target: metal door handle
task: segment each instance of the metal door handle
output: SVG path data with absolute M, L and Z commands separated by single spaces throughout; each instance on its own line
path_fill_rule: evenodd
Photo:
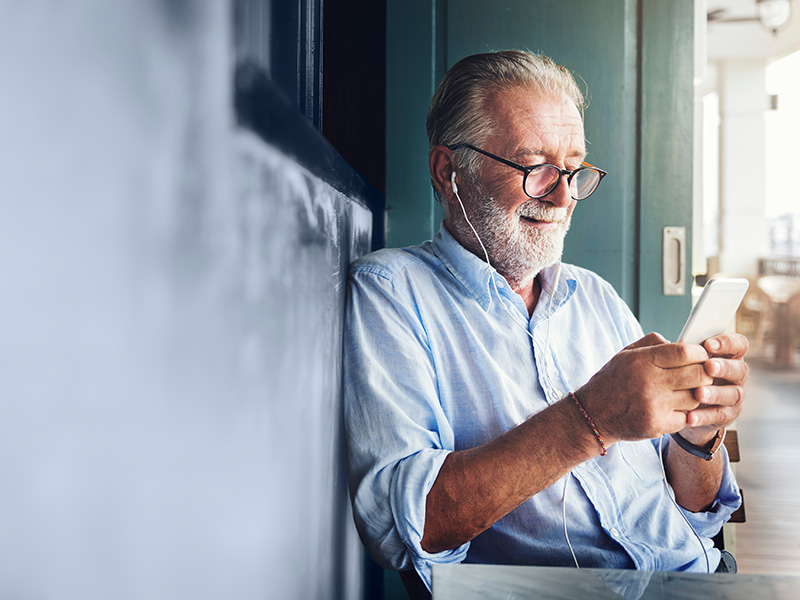
M 686 255 L 685 243 L 686 235 L 685 227 L 664 227 L 662 241 L 662 278 L 664 295 L 685 295 L 685 277 Z

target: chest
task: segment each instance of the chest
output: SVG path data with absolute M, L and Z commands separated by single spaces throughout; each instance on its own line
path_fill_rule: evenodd
M 624 345 L 610 320 L 586 314 L 575 307 L 565 306 L 544 319 L 534 319 L 533 326 L 522 316 L 494 305 L 488 311 L 474 303 L 447 307 L 447 320 L 433 318 L 426 325 L 440 402 L 453 430 L 456 449 L 475 447 L 507 431 L 583 384 Z

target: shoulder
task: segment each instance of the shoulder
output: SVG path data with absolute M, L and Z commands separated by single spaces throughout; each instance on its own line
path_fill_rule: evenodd
M 563 277 L 568 280 L 574 280 L 577 284 L 577 289 L 582 293 L 590 294 L 594 296 L 613 298 L 621 301 L 618 294 L 612 285 L 602 277 L 596 273 L 588 269 L 571 264 L 565 263 L 563 266 Z
M 363 256 L 352 263 L 349 270 L 351 279 L 382 279 L 393 284 L 401 280 L 414 279 L 425 273 L 432 274 L 439 266 L 439 261 L 426 245 L 424 245 L 401 248 L 382 249 Z

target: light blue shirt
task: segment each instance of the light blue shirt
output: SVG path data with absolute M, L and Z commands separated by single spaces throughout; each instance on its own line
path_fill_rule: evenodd
M 621 349 L 642 336 L 641 327 L 607 281 L 584 269 L 564 263 L 557 289 L 553 290 L 555 266 L 541 272 L 542 294 L 530 320 L 523 301 L 493 268 L 466 250 L 442 227 L 432 241 L 406 249 L 381 250 L 355 262 L 350 269 L 344 352 L 345 418 L 350 486 L 357 528 L 371 556 L 386 569 L 415 569 L 430 588 L 431 564 L 462 562 L 567 566 L 574 565 L 563 531 L 562 502 L 565 480 L 569 477 L 566 510 L 569 538 L 581 567 L 707 571 L 702 546 L 679 512 L 683 512 L 702 538 L 713 572 L 720 559 L 710 539 L 741 503 L 724 449 L 725 471 L 716 502 L 708 512 L 679 511 L 666 494 L 656 440 L 613 444 L 606 455 L 585 462 L 556 484 L 535 495 L 470 542 L 452 550 L 431 554 L 421 548 L 427 496 L 448 453 L 481 445 L 511 429 L 579 387 Z M 602 413 L 593 416 L 602 429 Z

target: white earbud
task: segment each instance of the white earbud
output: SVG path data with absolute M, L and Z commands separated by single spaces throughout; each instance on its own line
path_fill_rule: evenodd
M 453 192 L 457 194 L 458 192 L 458 187 L 456 183 L 456 173 L 454 170 L 451 174 L 451 181 Z

